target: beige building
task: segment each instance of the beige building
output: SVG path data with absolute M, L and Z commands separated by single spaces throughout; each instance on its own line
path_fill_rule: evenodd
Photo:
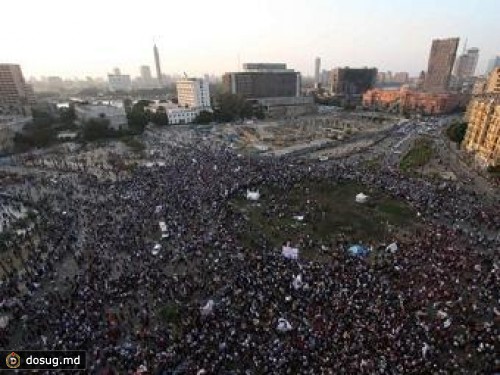
M 25 81 L 20 66 L 16 64 L 0 64 L 0 114 L 10 114 L 29 115 L 31 112 L 31 106 L 35 102 L 32 88 Z
M 476 160 L 483 166 L 496 166 L 500 165 L 500 95 L 496 94 L 482 96 L 475 98 L 470 102 L 468 110 L 468 126 L 466 135 L 464 141 L 464 145 L 467 150 L 474 153 Z
M 211 108 L 210 99 L 209 86 L 208 82 L 201 79 L 195 78 L 186 78 L 181 80 L 177 81 L 176 85 L 178 98 L 178 104 L 181 106 L 191 108 L 204 108 L 209 109 Z
M 500 94 L 500 67 L 496 67 L 490 74 L 487 82 L 486 91 L 488 93 Z

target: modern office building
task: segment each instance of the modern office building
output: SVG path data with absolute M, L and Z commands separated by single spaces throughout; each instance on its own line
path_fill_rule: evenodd
M 433 40 L 428 63 L 428 68 L 423 87 L 423 91 L 434 92 L 446 92 L 449 87 L 450 79 L 456 56 L 456 53 L 459 42 L 459 38 L 449 38 L 447 39 L 437 39 Z
M 30 85 L 25 82 L 20 66 L 16 64 L 0 64 L 0 114 L 31 115 L 31 107 L 35 102 L 33 91 Z
M 500 94 L 500 66 L 495 68 L 494 68 L 490 74 L 489 75 L 486 86 L 486 93 L 489 94 Z
M 286 64 L 276 63 L 249 63 L 244 65 L 244 72 L 232 72 L 224 74 L 223 79 L 223 84 L 227 92 L 241 95 L 248 99 L 278 97 L 291 97 L 300 96 L 301 82 L 301 76 L 299 72 L 296 72 L 292 69 L 287 69 Z
M 489 75 L 493 70 L 495 68 L 500 66 L 500 56 L 495 56 L 495 57 L 489 60 L 486 71 L 486 75 Z
M 178 102 L 180 106 L 191 108 L 200 108 L 211 109 L 209 86 L 208 82 L 202 79 L 194 78 L 186 78 L 181 80 L 177 81 L 176 85 L 178 98 Z
M 474 76 L 475 71 L 477 66 L 479 55 L 479 48 L 470 48 L 459 56 L 456 61 L 455 65 L 454 74 L 459 80 L 463 80 Z
M 130 75 L 126 75 L 122 74 L 118 68 L 114 68 L 113 74 L 108 74 L 108 80 L 109 90 L 113 92 L 120 91 L 126 91 L 124 92 L 130 91 L 132 87 Z
M 500 95 L 492 94 L 474 98 L 469 105 L 468 112 L 468 125 L 466 134 L 463 142 L 465 149 L 471 152 L 480 165 L 484 167 L 491 166 L 500 166 Z
M 155 65 L 156 69 L 158 83 L 160 87 L 163 87 L 164 83 L 163 82 L 163 78 L 161 70 L 160 60 L 159 55 L 159 51 L 155 43 L 153 48 L 154 52 Z
M 140 73 L 141 79 L 145 82 L 150 82 L 152 81 L 152 77 L 150 67 L 146 65 L 144 65 L 140 67 Z
M 331 93 L 336 96 L 350 100 L 360 99 L 363 93 L 372 88 L 375 83 L 377 76 L 377 68 L 355 68 L 345 67 L 343 68 L 337 68 L 332 70 L 330 74 L 330 83 Z
M 321 61 L 320 57 L 316 57 L 315 62 L 315 71 L 314 80 L 315 85 L 319 85 L 321 82 L 320 73 Z

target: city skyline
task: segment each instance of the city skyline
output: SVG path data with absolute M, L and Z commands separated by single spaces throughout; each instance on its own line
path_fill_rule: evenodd
M 25 77 L 58 76 L 65 78 L 104 77 L 118 65 L 124 74 L 139 76 L 139 67 L 143 65 L 155 66 L 152 48 L 154 41 L 159 47 L 162 72 L 167 75 L 187 73 L 192 76 L 201 76 L 206 73 L 221 75 L 225 72 L 239 70 L 238 62 L 284 62 L 305 76 L 314 76 L 314 57 L 321 56 L 322 68 L 330 70 L 336 67 L 376 67 L 380 71 L 407 71 L 413 77 L 426 68 L 432 39 L 460 37 L 460 49 L 467 37 L 469 47 L 478 47 L 480 52 L 477 74 L 483 74 L 489 60 L 500 53 L 500 26 L 495 18 L 500 12 L 500 3 L 493 0 L 459 2 L 446 0 L 437 4 L 428 0 L 420 1 L 417 9 L 407 0 L 394 4 L 386 0 L 374 3 L 362 0 L 341 4 L 320 0 L 311 2 L 259 1 L 235 7 L 234 1 L 218 0 L 209 3 L 191 0 L 177 5 L 148 0 L 143 8 L 156 10 L 138 17 L 136 10 L 120 7 L 120 3 L 112 1 L 104 3 L 91 0 L 75 14 L 64 10 L 68 5 L 58 0 L 43 3 L 26 0 L 4 4 L 5 14 L 22 15 L 26 29 L 16 27 L 18 17 L 7 17 L 0 25 L 0 61 L 22 65 Z M 94 18 L 106 20 L 101 28 L 93 22 Z M 15 38 L 8 32 L 17 29 Z M 251 27 L 245 26 L 244 20 L 251 22 Z M 113 13 L 115 17 L 102 17 Z M 187 9 L 197 9 L 186 14 Z M 245 12 L 243 20 L 239 12 Z

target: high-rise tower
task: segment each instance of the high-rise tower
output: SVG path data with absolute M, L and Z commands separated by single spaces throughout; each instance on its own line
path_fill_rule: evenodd
M 448 39 L 439 39 L 433 40 L 428 64 L 428 68 L 423 87 L 424 91 L 435 92 L 444 92 L 448 90 L 452 69 L 455 61 L 456 53 L 459 41 L 459 38 L 450 38 Z
M 160 64 L 159 53 L 156 44 L 154 44 L 154 54 L 156 70 L 158 83 L 161 86 L 159 87 L 163 87 L 162 76 Z

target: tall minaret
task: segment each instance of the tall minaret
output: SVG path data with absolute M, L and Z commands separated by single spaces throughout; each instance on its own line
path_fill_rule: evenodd
M 154 45 L 154 54 L 156 69 L 157 77 L 160 87 L 163 87 L 162 73 L 161 72 L 159 54 L 158 49 L 155 43 Z

